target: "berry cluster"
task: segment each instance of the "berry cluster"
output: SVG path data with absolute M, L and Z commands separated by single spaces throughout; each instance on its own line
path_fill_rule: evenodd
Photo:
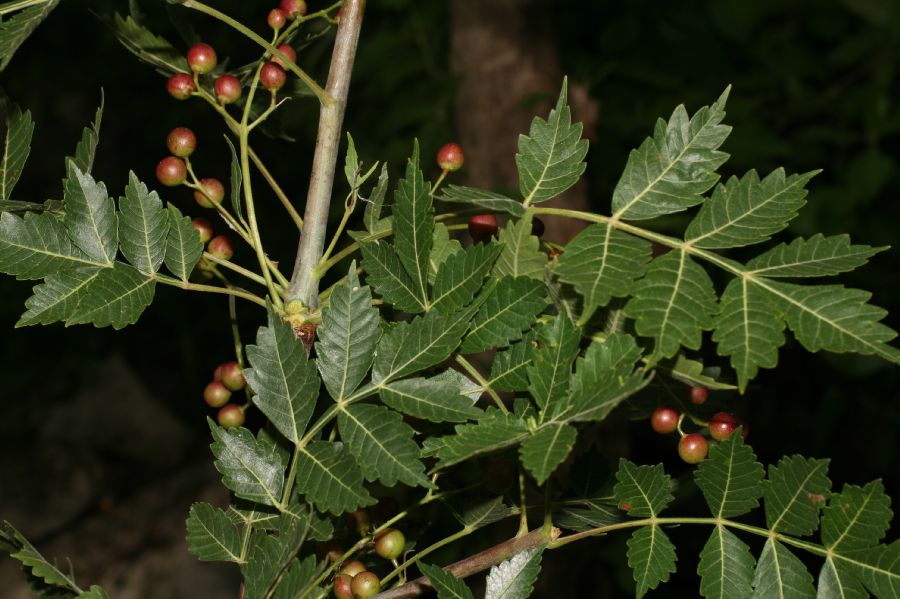
M 363 561 L 353 560 L 344 563 L 337 572 L 333 582 L 333 594 L 338 599 L 366 599 L 380 592 L 381 584 L 378 575 L 368 570 Z M 404 533 L 394 528 L 384 528 L 375 535 L 372 545 L 372 549 L 376 555 L 395 564 L 406 548 L 406 539 Z M 368 512 L 363 508 L 347 514 L 347 528 L 363 537 L 369 534 L 371 527 L 371 522 Z M 343 558 L 343 553 L 339 546 L 328 545 L 326 555 L 329 560 L 335 562 Z
M 217 421 L 222 426 L 228 428 L 242 426 L 245 420 L 244 408 L 234 403 L 229 403 L 233 393 L 245 389 L 246 383 L 241 366 L 236 361 L 231 361 L 220 364 L 213 373 L 213 380 L 205 387 L 203 395 L 206 403 L 213 408 L 218 408 Z

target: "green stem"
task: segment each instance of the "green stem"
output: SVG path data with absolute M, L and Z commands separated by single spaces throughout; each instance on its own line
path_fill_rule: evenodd
M 265 285 L 265 279 L 261 276 L 228 260 L 220 258 L 208 252 L 204 252 L 203 257 L 208 261 L 237 273 L 253 281 L 262 285 Z
M 401 572 L 407 569 L 412 565 L 431 553 L 450 543 L 454 542 L 471 534 L 477 530 L 477 528 L 468 526 L 455 533 L 442 539 L 419 552 L 398 566 L 387 575 L 381 579 L 381 585 L 384 586 Z
M 251 293 L 235 288 L 228 288 L 192 283 L 160 274 L 156 274 L 154 278 L 160 283 L 187 290 L 230 295 L 250 301 L 259 305 L 265 308 L 266 304 L 265 300 Z
M 482 389 L 488 393 L 496 405 L 504 414 L 508 414 L 508 410 L 499 395 L 490 387 L 489 383 L 471 363 L 463 356 L 459 354 L 455 354 L 454 359 L 481 385 Z
M 343 215 L 330 243 L 320 259 L 320 265 L 324 262 L 326 262 L 337 243 L 356 205 L 356 189 L 352 193 L 352 199 L 345 204 L 345 209 Z M 321 278 L 321 273 L 319 275 Z
M 19 0 L 10 2 L 0 8 L 0 15 L 8 14 L 20 10 L 34 6 L 45 4 L 49 4 L 51 0 Z

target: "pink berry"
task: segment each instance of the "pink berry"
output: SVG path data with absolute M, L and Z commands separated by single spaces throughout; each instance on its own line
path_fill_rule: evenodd
M 181 184 L 185 181 L 187 173 L 187 169 L 183 160 L 175 156 L 167 156 L 160 161 L 156 168 L 156 176 L 160 183 L 167 186 L 177 186 Z
M 207 208 L 212 208 L 217 204 L 222 202 L 225 192 L 224 187 L 218 179 L 212 178 L 205 178 L 200 180 L 200 185 L 202 190 L 195 190 L 194 195 L 195 201 L 201 206 Z
M 496 218 L 493 214 L 485 214 L 472 216 L 468 223 L 468 230 L 473 240 L 477 242 L 488 241 L 491 237 L 496 235 L 498 230 L 498 226 Z
M 698 405 L 702 405 L 707 401 L 709 392 L 705 387 L 696 386 L 692 386 L 689 388 L 690 400 L 692 404 Z
M 207 250 L 211 255 L 224 260 L 228 260 L 232 257 L 234 252 L 232 244 L 229 238 L 223 235 L 219 235 L 211 239 L 208 244 Z M 223 379 L 224 377 L 224 370 L 223 372 Z
M 285 12 L 289 19 L 293 19 L 299 16 L 303 16 L 307 14 L 307 5 L 305 0 L 281 0 L 280 5 L 280 9 Z
M 215 51 L 210 45 L 203 43 L 196 43 L 188 50 L 187 57 L 188 63 L 193 72 L 200 74 L 205 74 L 211 72 L 215 67 L 217 63 L 217 56 Z
M 168 134 L 166 141 L 169 151 L 174 155 L 181 158 L 185 158 L 190 156 L 195 151 L 197 143 L 197 139 L 194 133 L 190 129 L 183 127 L 177 127 Z
M 260 83 L 267 89 L 273 92 L 277 91 L 283 87 L 286 81 L 286 74 L 283 68 L 274 62 L 267 62 L 262 68 L 260 72 Z
M 352 577 L 346 574 L 340 574 L 335 577 L 333 585 L 333 591 L 335 599 L 354 599 L 351 585 Z
M 219 77 L 214 84 L 214 92 L 219 102 L 224 105 L 230 104 L 236 101 L 241 97 L 242 91 L 242 86 L 240 80 L 232 74 L 226 74 Z
M 287 16 L 285 12 L 279 8 L 275 8 L 270 11 L 267 18 L 267 23 L 273 30 L 278 31 L 284 26 L 287 19 Z
M 651 426 L 654 431 L 661 434 L 668 434 L 673 432 L 677 429 L 678 421 L 680 416 L 679 412 L 672 408 L 668 407 L 657 407 L 651 415 Z
M 464 154 L 460 144 L 450 142 L 446 144 L 439 149 L 436 156 L 437 163 L 441 169 L 451 172 L 458 170 L 464 165 Z
M 697 433 L 691 433 L 682 437 L 678 445 L 678 451 L 679 455 L 683 461 L 689 464 L 697 464 L 707 457 L 708 449 L 708 443 L 704 436 Z
M 293 47 L 286 43 L 278 45 L 277 49 L 288 58 L 291 63 L 296 63 L 297 58 L 297 54 Z M 283 68 L 287 68 L 287 65 L 283 62 L 281 58 L 277 56 L 273 56 L 272 61 Z
M 183 73 L 177 73 L 168 78 L 166 85 L 168 93 L 174 98 L 178 100 L 186 100 L 193 94 L 196 89 L 193 79 L 189 74 Z
M 205 243 L 211 239 L 213 235 L 213 228 L 209 221 L 201 217 L 197 217 L 192 220 L 192 224 L 199 234 L 201 243 Z M 222 377 L 216 378 L 214 376 L 214 380 L 220 380 Z
M 217 415 L 217 420 L 220 426 L 227 428 L 239 427 L 243 425 L 245 420 L 245 415 L 243 410 L 240 406 L 233 404 L 227 404 L 220 409 Z
M 221 365 L 221 381 L 230 391 L 238 391 L 244 388 L 246 383 L 242 369 L 236 361 L 231 361 Z
M 231 391 L 225 387 L 223 383 L 219 381 L 212 381 L 204 388 L 204 400 L 210 407 L 219 408 L 227 404 L 231 396 Z

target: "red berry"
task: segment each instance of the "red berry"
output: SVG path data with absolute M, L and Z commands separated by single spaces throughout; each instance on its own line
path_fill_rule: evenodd
M 234 252 L 232 244 L 229 238 L 223 235 L 219 235 L 210 240 L 207 247 L 207 251 L 214 256 L 224 260 L 228 260 L 232 257 Z M 223 379 L 225 373 L 223 369 Z
M 279 8 L 275 8 L 270 11 L 267 18 L 267 23 L 273 30 L 278 31 L 284 26 L 287 16 L 285 12 Z
M 388 560 L 396 560 L 404 551 L 406 542 L 404 534 L 399 530 L 387 528 L 376 537 L 374 547 L 375 553 L 381 557 Z
M 690 400 L 692 404 L 698 405 L 702 405 L 707 401 L 709 392 L 705 387 L 696 386 L 692 386 L 689 388 L 690 396 Z
M 260 83 L 267 89 L 273 92 L 277 91 L 283 87 L 286 81 L 286 74 L 283 68 L 274 62 L 267 62 L 262 68 L 260 72 Z
M 355 599 L 367 599 L 379 593 L 381 589 L 380 581 L 377 575 L 372 572 L 366 571 L 358 574 L 354 576 L 351 582 L 351 586 Z
M 366 571 L 366 567 L 360 560 L 354 560 L 346 563 L 340 568 L 339 573 L 349 575 L 351 578 L 360 573 Z
M 199 234 L 201 243 L 205 243 L 211 239 L 213 235 L 213 231 L 212 226 L 209 221 L 201 217 L 197 217 L 192 220 L 192 224 Z M 218 379 L 214 375 L 214 380 L 221 380 L 219 369 L 217 369 L 216 373 L 219 373 Z
M 338 574 L 334 580 L 333 591 L 336 599 L 354 599 L 354 597 L 351 586 L 352 577 L 346 574 Z
M 717 441 L 723 441 L 730 437 L 736 428 L 736 426 L 730 422 L 718 421 L 712 420 L 708 425 L 710 437 Z
M 680 413 L 674 409 L 669 407 L 657 407 L 651 415 L 651 426 L 654 431 L 661 434 L 668 434 L 676 431 Z
M 335 14 L 334 18 L 335 22 L 340 23 L 343 13 L 343 7 L 339 8 Z
M 188 51 L 187 56 L 187 60 L 190 67 L 195 73 L 204 74 L 211 72 L 215 67 L 217 63 L 217 58 L 215 50 L 210 45 L 203 43 L 196 43 Z
M 738 418 L 734 414 L 727 412 L 718 412 L 712 416 L 711 421 L 719 421 L 729 423 L 736 427 L 739 423 Z
M 238 363 L 234 361 L 221 364 L 221 381 L 230 391 L 238 391 L 244 388 L 246 383 L 242 369 Z
M 289 19 L 293 19 L 299 16 L 303 16 L 307 14 L 307 5 L 305 0 L 281 0 L 280 5 L 280 9 L 285 12 Z
M 704 436 L 697 433 L 691 433 L 681 438 L 678 445 L 678 453 L 682 460 L 689 464 L 696 464 L 702 461 L 707 456 L 708 450 L 708 443 Z
M 195 190 L 194 195 L 195 201 L 201 206 L 207 208 L 212 208 L 223 200 L 225 192 L 224 187 L 218 179 L 212 178 L 205 178 L 200 180 L 200 185 L 202 190 Z
M 228 403 L 232 392 L 223 385 L 221 381 L 213 381 L 208 384 L 204 390 L 204 400 L 210 407 L 219 408 Z
M 233 428 L 243 426 L 245 419 L 245 415 L 243 410 L 240 406 L 233 404 L 227 404 L 220 409 L 217 415 L 217 420 L 220 426 L 227 428 Z
M 277 49 L 288 58 L 290 62 L 295 63 L 297 58 L 297 54 L 293 47 L 286 43 L 278 45 Z M 283 68 L 287 68 L 287 65 L 283 62 L 281 58 L 277 56 L 273 56 L 272 61 Z
M 219 77 L 214 84 L 214 92 L 219 102 L 224 105 L 230 104 L 236 101 L 241 97 L 242 91 L 242 86 L 240 80 L 232 74 L 226 74 Z
M 538 218 L 534 218 L 532 222 L 531 235 L 541 238 L 545 231 L 545 226 L 543 221 Z
M 497 234 L 498 227 L 496 217 L 492 214 L 486 214 L 472 216 L 468 223 L 468 231 L 474 241 L 479 242 L 486 241 Z
M 160 183 L 167 186 L 177 186 L 181 184 L 185 181 L 187 173 L 187 169 L 183 160 L 174 156 L 168 156 L 159 162 L 156 168 L 156 176 Z
M 222 364 L 221 364 L 215 368 L 213 375 L 213 380 L 216 381 L 221 381 L 222 377 Z M 201 258 L 200 261 L 201 265 L 205 260 L 204 258 Z
M 172 130 L 168 135 L 166 141 L 169 151 L 174 155 L 178 157 L 185 158 L 191 155 L 195 151 L 197 143 L 197 139 L 194 133 L 190 129 L 183 127 L 179 127 Z
M 460 145 L 452 142 L 446 144 L 439 149 L 436 157 L 437 163 L 441 169 L 451 172 L 458 170 L 464 165 L 464 154 Z
M 196 89 L 193 79 L 189 74 L 183 73 L 177 73 L 168 78 L 166 86 L 168 93 L 174 98 L 178 100 L 185 100 L 189 98 Z

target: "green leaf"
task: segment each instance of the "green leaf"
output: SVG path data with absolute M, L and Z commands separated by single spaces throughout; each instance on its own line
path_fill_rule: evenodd
M 413 314 L 423 312 L 427 305 L 424 297 L 420 297 L 414 287 L 413 282 L 404 270 L 396 253 L 389 244 L 381 241 L 361 242 L 360 247 L 363 258 L 363 266 L 366 273 L 366 282 L 370 285 L 381 295 L 385 302 L 399 310 Z
M 232 206 L 235 214 L 243 221 L 242 184 L 243 175 L 237 153 L 231 140 L 226 134 L 224 137 L 230 151 L 231 156 L 230 171 L 230 197 Z
M 554 515 L 554 525 L 561 528 L 581 532 L 617 523 L 622 521 L 622 513 L 616 504 L 603 501 L 596 501 L 586 498 L 583 502 L 585 507 L 567 506 Z M 608 498 L 610 502 L 613 498 Z
M 105 591 L 100 587 L 96 585 L 92 585 L 89 590 L 78 595 L 76 599 L 109 599 L 109 598 Z
M 123 17 L 117 13 L 112 19 L 107 21 L 120 43 L 140 60 L 150 65 L 163 75 L 170 75 L 177 72 L 190 72 L 184 53 L 177 50 L 165 39 L 154 34 L 134 20 L 131 16 Z
M 702 361 L 687 358 L 683 353 L 678 353 L 674 363 L 666 364 L 661 369 L 674 379 L 690 386 L 701 386 L 711 390 L 718 390 L 729 391 L 738 390 L 737 386 L 723 381 L 718 378 L 720 374 L 720 368 L 716 366 L 705 368 Z
M 606 306 L 613 297 L 624 297 L 628 295 L 635 280 L 643 275 L 651 255 L 651 243 L 621 232 L 606 223 L 591 224 L 566 245 L 564 253 L 557 259 L 555 270 L 561 281 L 572 285 L 584 299 L 582 320 L 586 320 L 600 307 Z
M 428 578 L 431 585 L 436 591 L 438 599 L 474 599 L 472 592 L 466 586 L 463 581 L 459 579 L 451 573 L 442 569 L 435 565 L 431 565 L 419 562 L 418 566 L 421 572 Z
M 80 298 L 77 306 L 67 318 L 67 325 L 92 323 L 97 327 L 111 326 L 117 330 L 134 323 L 153 300 L 156 282 L 132 267 L 117 261 L 112 268 L 102 269 Z
M 63 573 L 56 565 L 51 563 L 17 530 L 7 522 L 3 522 L 0 528 L 0 542 L 9 553 L 10 557 L 21 563 L 30 583 L 37 583 L 41 586 L 48 585 L 55 591 L 66 591 L 66 594 L 54 595 L 58 597 L 67 597 L 72 596 L 67 592 L 76 593 L 78 588 L 72 573 L 68 574 Z
M 356 390 L 372 365 L 375 349 L 381 334 L 379 311 L 372 306 L 372 297 L 369 287 L 360 286 L 355 261 L 350 265 L 345 282 L 337 286 L 330 296 L 328 305 L 322 309 L 322 322 L 317 331 L 318 341 L 316 345 L 317 366 L 327 389 L 334 400 L 341 402 Z
M 486 580 L 485 599 L 525 599 L 530 596 L 535 582 L 540 572 L 541 560 L 543 548 L 539 548 L 520 552 L 509 559 L 491 568 Z
M 204 246 L 200 239 L 199 234 L 192 224 L 190 217 L 183 216 L 176 206 L 169 204 L 167 207 L 169 224 L 166 244 L 165 261 L 166 266 L 173 275 L 186 282 L 202 255 Z
M 432 312 L 416 318 L 409 322 L 396 324 L 387 330 L 379 341 L 377 346 L 373 369 L 373 382 L 382 385 L 386 383 L 441 363 L 456 349 L 472 315 L 472 309 L 471 308 L 447 315 Z
M 749 275 L 774 278 L 785 277 L 811 277 L 830 276 L 853 270 L 867 263 L 868 259 L 874 255 L 886 250 L 888 246 L 874 247 L 866 245 L 852 245 L 848 235 L 838 235 L 826 237 L 821 234 L 817 234 L 808 239 L 796 238 L 788 244 L 782 243 L 747 263 Z
M 770 530 L 798 536 L 811 535 L 818 526 L 819 510 L 824 501 L 830 494 L 831 483 L 827 476 L 828 460 L 806 458 L 802 456 L 785 456 L 776 465 L 770 465 L 768 471 L 768 481 L 764 489 L 766 519 L 767 525 Z
M 510 516 L 515 514 L 515 511 L 504 503 L 504 499 L 502 496 L 486 500 L 466 510 L 460 515 L 454 514 L 463 526 L 470 530 L 475 530 L 500 521 Z
M 125 196 L 119 199 L 118 234 L 121 252 L 136 269 L 147 274 L 154 274 L 162 264 L 166 253 L 166 243 L 169 225 L 167 214 L 157 193 L 148 191 L 146 185 L 139 181 L 134 172 L 129 172 L 129 184 L 125 187 Z
M 625 315 L 635 319 L 635 329 L 640 336 L 655 337 L 654 357 L 673 357 L 682 346 L 692 349 L 699 349 L 702 341 L 702 332 L 712 328 L 714 316 L 718 311 L 716 294 L 712 282 L 704 269 L 689 258 L 685 251 L 674 250 L 651 261 L 644 277 L 635 284 L 632 297 L 624 307 Z
M 105 262 L 98 262 L 89 257 L 74 245 L 67 235 L 62 220 L 50 212 L 38 213 L 27 212 L 22 218 L 5 211 L 0 216 L 0 272 L 15 276 L 20 279 L 38 279 L 66 270 L 82 267 L 103 267 L 110 266 Z
M 546 254 L 540 251 L 540 243 L 539 238 L 531 234 L 533 218 L 530 212 L 515 222 L 510 221 L 505 228 L 500 229 L 499 240 L 503 248 L 492 271 L 492 276 L 526 277 L 543 281 L 548 261 Z
M 214 441 L 210 446 L 215 457 L 215 467 L 223 476 L 223 484 L 238 497 L 266 505 L 281 506 L 281 496 L 284 484 L 284 471 L 286 464 L 270 451 L 266 444 L 257 439 L 245 428 L 221 428 L 208 419 Z
M 405 178 L 398 182 L 393 213 L 394 219 L 394 247 L 400 262 L 408 274 L 411 281 L 411 291 L 416 300 L 424 306 L 428 307 L 428 273 L 434 223 L 433 218 L 434 212 L 429 185 L 425 182 L 419 164 L 419 148 L 417 140 L 414 145 L 413 153 L 407 165 Z
M 309 360 L 303 343 L 296 337 L 290 324 L 284 323 L 269 305 L 268 326 L 259 328 L 256 339 L 257 345 L 247 346 L 247 356 L 252 367 L 244 372 L 248 385 L 256 392 L 253 402 L 286 439 L 295 444 L 299 443 L 313 412 L 318 395 L 320 382 L 314 361 Z
M 3 127 L 2 140 L 2 149 L 0 155 L 0 201 L 10 200 L 13 190 L 21 175 L 26 161 L 30 153 L 32 136 L 35 126 L 30 111 L 22 113 L 19 107 L 4 101 L 0 106 Z
M 360 184 L 357 180 L 357 174 L 359 170 L 359 160 L 354 141 L 349 131 L 346 134 L 348 142 L 347 150 L 345 157 L 344 174 L 350 188 L 355 189 Z
M 752 584 L 756 562 L 748 546 L 724 526 L 719 525 L 714 527 L 709 539 L 700 554 L 698 573 L 701 579 L 700 586 L 700 594 L 707 599 L 749 599 L 752 594 Z
M 450 313 L 470 303 L 496 260 L 501 248 L 498 244 L 477 244 L 466 249 L 449 256 L 438 267 L 434 282 L 431 305 L 435 309 L 444 313 Z
M 518 217 L 523 216 L 526 212 L 522 203 L 501 194 L 475 188 L 457 185 L 449 185 L 444 188 L 443 194 L 437 198 L 443 202 L 459 203 L 477 206 L 493 212 L 503 212 Z
M 517 444 L 530 436 L 527 424 L 520 418 L 512 414 L 504 414 L 494 410 L 489 410 L 477 423 L 456 425 L 454 435 L 430 439 L 438 442 L 433 454 L 440 459 L 440 467 L 446 467 L 466 460 L 476 455 L 488 453 Z
M 114 202 L 108 195 L 105 185 L 94 180 L 90 174 L 83 173 L 73 162 L 68 162 L 68 175 L 64 183 L 65 191 L 66 213 L 63 219 L 67 232 L 72 242 L 90 258 L 97 263 L 109 265 L 114 261 L 118 247 L 117 224 Z
M 853 573 L 863 580 L 865 585 L 878 599 L 891 598 L 900 596 L 900 541 L 894 541 L 890 545 L 877 547 L 860 552 L 852 552 L 852 559 L 845 561 L 852 566 Z
M 701 490 L 712 513 L 719 518 L 729 518 L 742 515 L 757 507 L 763 493 L 765 472 L 762 465 L 757 462 L 752 448 L 744 444 L 742 434 L 732 434 L 723 442 L 711 445 L 708 458 L 700 463 L 694 474 L 696 483 Z
M 628 510 L 629 516 L 640 517 L 656 517 L 674 498 L 671 492 L 672 484 L 670 477 L 666 475 L 661 464 L 652 466 L 646 465 L 639 466 L 621 457 L 616 475 L 617 482 L 614 488 L 614 494 L 618 504 L 626 503 L 632 507 Z
M 527 369 L 531 363 L 533 336 L 527 334 L 524 340 L 511 345 L 507 350 L 497 352 L 492 363 L 490 377 L 488 384 L 491 388 L 501 391 L 526 391 L 528 387 Z
M 316 441 L 299 450 L 297 484 L 298 490 L 321 511 L 327 511 L 335 515 L 376 503 L 363 485 L 363 476 L 356 462 L 344 448 L 343 444 Z
M 841 493 L 833 495 L 823 512 L 821 534 L 823 544 L 832 552 L 845 552 L 849 550 L 869 548 L 883 539 L 889 527 L 892 514 L 890 507 L 890 498 L 885 494 L 882 482 L 878 480 L 869 483 L 862 488 L 854 485 L 845 485 Z
M 248 561 L 241 566 L 241 573 L 244 580 L 245 592 L 244 599 L 266 599 L 271 596 L 271 590 L 279 583 L 279 579 L 294 559 L 304 539 L 304 531 L 296 520 L 279 519 L 278 536 L 267 534 L 258 535 L 254 538 Z
M 202 561 L 229 561 L 241 564 L 241 537 L 237 528 L 225 512 L 207 503 L 196 503 L 191 506 L 186 524 L 187 528 L 187 543 L 189 552 Z
M 636 597 L 640 599 L 650 590 L 654 589 L 662 582 L 666 582 L 671 574 L 676 571 L 676 557 L 674 545 L 659 525 L 651 525 L 635 531 L 627 541 L 627 553 L 628 563 L 633 571 L 633 576 L 636 583 Z
M 542 428 L 534 434 L 520 446 L 520 458 L 523 466 L 531 473 L 538 485 L 542 485 L 554 471 L 568 456 L 576 440 L 577 432 L 575 428 L 566 424 L 552 424 Z
M 532 121 L 528 137 L 520 134 L 518 142 L 518 152 L 515 157 L 519 174 L 520 190 L 523 196 L 523 205 L 527 206 L 549 200 L 559 195 L 574 185 L 585 171 L 586 164 L 584 160 L 588 150 L 588 140 L 581 139 L 582 127 L 581 123 L 571 124 L 571 111 L 567 103 L 567 79 L 564 78 L 562 88 L 555 108 L 551 110 L 546 121 L 536 116 Z
M 626 220 L 646 220 L 662 215 L 682 211 L 703 201 L 702 194 L 709 190 L 719 178 L 715 171 L 728 159 L 728 154 L 718 150 L 731 131 L 731 127 L 720 124 L 725 115 L 724 107 L 730 90 L 730 86 L 711 107 L 703 107 L 691 118 L 683 105 L 676 107 L 668 122 L 658 119 L 652 137 L 646 139 L 639 148 L 631 152 L 622 176 L 614 190 L 612 202 L 614 218 Z
M 445 381 L 437 379 L 413 378 L 394 382 L 380 388 L 380 397 L 385 404 L 397 411 L 434 422 L 464 422 L 471 419 L 477 419 L 483 412 L 475 407 L 470 399 L 461 395 L 458 390 L 448 386 Z
M 532 348 L 532 363 L 527 369 L 530 393 L 542 413 L 551 411 L 550 400 L 562 401 L 569 389 L 572 365 L 578 352 L 581 337 L 580 332 L 564 313 L 537 329 L 537 347 Z
M 816 595 L 812 578 L 803 563 L 778 541 L 770 538 L 766 543 L 758 562 L 753 583 L 754 588 L 753 599 L 814 599 Z
M 100 104 L 95 113 L 95 118 L 90 127 L 83 127 L 82 136 L 76 147 L 74 157 L 67 157 L 67 162 L 74 162 L 75 166 L 83 173 L 87 174 L 91 172 L 93 165 L 99 140 L 100 128 L 105 102 L 105 97 L 101 88 L 101 99 Z
M 364 474 L 367 481 L 378 480 L 390 488 L 400 481 L 410 486 L 422 486 L 430 489 L 432 485 L 424 473 L 424 466 L 419 459 L 420 449 L 413 439 L 415 432 L 409 425 L 404 423 L 400 414 L 382 406 L 357 404 L 342 409 L 338 415 L 338 425 L 342 439 L 361 467 L 365 467 Z
M 711 198 L 704 203 L 694 220 L 690 223 L 685 233 L 685 238 L 692 246 L 704 248 L 731 248 L 753 244 L 768 240 L 774 234 L 785 228 L 806 202 L 807 191 L 804 186 L 818 171 L 797 175 L 786 176 L 784 169 L 779 168 L 761 180 L 754 169 L 741 178 L 731 177 L 727 182 L 716 187 Z
M 43 283 L 33 287 L 33 294 L 25 303 L 27 310 L 16 324 L 16 327 L 28 326 L 36 324 L 41 324 L 45 325 L 68 320 L 74 313 L 83 298 L 90 292 L 92 283 L 96 280 L 103 270 L 98 268 L 79 268 L 47 276 Z
M 294 599 L 299 596 L 309 583 L 313 580 L 317 573 L 317 564 L 315 555 L 308 555 L 302 561 L 297 558 L 293 558 L 274 588 L 272 599 Z
M 819 575 L 817 587 L 817 599 L 869 599 L 870 595 L 864 588 L 861 581 L 846 563 L 829 555 L 825 560 Z
M 439 268 L 447 258 L 462 251 L 462 246 L 458 240 L 450 238 L 449 230 L 445 224 L 441 223 L 435 223 L 433 235 L 432 249 L 430 254 L 429 281 L 433 284 Z
M 378 229 L 378 224 L 380 217 L 384 200 L 388 186 L 389 180 L 387 163 L 383 163 L 378 180 L 366 202 L 366 206 L 364 212 L 364 220 L 367 231 L 375 233 Z
M 488 294 L 475 317 L 461 347 L 462 352 L 469 353 L 487 350 L 493 347 L 506 347 L 512 342 L 522 338 L 523 332 L 532 326 L 537 316 L 547 304 L 547 293 L 543 282 L 525 277 L 513 278 L 503 276 L 492 290 L 487 286 L 483 292 Z
M 37 3 L 0 22 L 0 71 L 5 70 L 17 50 L 57 5 L 60 0 L 39 0 Z

